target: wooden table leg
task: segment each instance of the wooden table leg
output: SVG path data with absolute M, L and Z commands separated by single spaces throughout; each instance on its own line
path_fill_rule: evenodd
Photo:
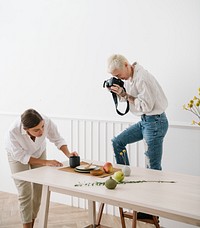
M 47 228 L 48 216 L 49 209 L 50 195 L 49 186 L 43 185 L 42 192 L 41 204 L 40 208 L 39 219 L 39 227 Z
M 94 228 L 96 227 L 96 202 L 94 201 L 88 200 L 88 212 L 90 225 L 91 223 Z
M 137 220 L 137 212 L 135 211 L 133 211 L 133 217 L 132 224 L 132 228 L 136 228 Z
M 122 228 L 126 228 L 126 226 L 124 216 L 123 208 L 119 207 L 120 216 Z
M 99 207 L 99 210 L 97 218 L 96 225 L 99 226 L 100 225 L 103 212 L 104 206 L 106 204 L 102 203 L 101 203 Z

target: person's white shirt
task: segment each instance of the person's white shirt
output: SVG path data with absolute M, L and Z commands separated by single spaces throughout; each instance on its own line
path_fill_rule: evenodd
M 24 164 L 28 164 L 30 157 L 39 158 L 42 154 L 42 153 L 46 151 L 46 137 L 51 142 L 55 144 L 55 145 L 59 150 L 62 145 L 67 145 L 65 141 L 60 135 L 58 131 L 57 126 L 47 117 L 43 115 L 42 116 L 43 120 L 44 118 L 44 132 L 42 136 L 40 137 L 36 137 L 35 141 L 34 142 L 23 128 L 20 117 L 14 122 L 6 134 L 5 141 L 5 145 L 6 151 L 10 154 L 13 159 L 20 162 Z
M 131 96 L 135 97 L 134 104 L 130 103 L 130 111 L 134 114 L 138 116 L 143 115 L 141 114 L 151 115 L 155 115 L 163 113 L 166 109 L 168 105 L 168 102 L 163 90 L 158 82 L 152 74 L 151 74 L 141 66 L 138 64 L 136 64 L 134 70 L 134 74 L 132 80 L 130 79 L 125 81 L 125 85 L 126 91 Z

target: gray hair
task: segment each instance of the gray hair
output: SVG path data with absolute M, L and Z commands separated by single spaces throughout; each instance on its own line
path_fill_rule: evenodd
M 122 69 L 124 67 L 124 63 L 128 63 L 128 61 L 123 55 L 117 54 L 115 54 L 111 56 L 108 59 L 108 64 L 107 68 L 109 73 L 114 73 L 112 72 L 116 69 Z

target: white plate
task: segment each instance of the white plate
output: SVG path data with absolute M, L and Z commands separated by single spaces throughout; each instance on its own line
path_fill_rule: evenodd
M 84 169 L 80 170 L 82 169 L 77 169 L 77 166 L 74 170 L 77 172 L 84 173 L 90 173 L 91 170 L 97 170 L 101 168 L 97 166 L 94 167 L 96 168 L 90 169 Z
M 82 165 L 78 166 L 75 168 L 76 170 L 87 171 L 93 170 L 97 168 L 98 168 L 98 166 L 92 165 L 88 168 L 86 167 L 89 165 L 85 164 L 87 165 Z
M 75 168 L 74 170 L 77 172 L 82 173 L 90 173 L 91 170 L 80 170 Z

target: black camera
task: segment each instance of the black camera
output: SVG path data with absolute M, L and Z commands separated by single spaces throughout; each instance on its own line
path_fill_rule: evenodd
M 113 77 L 111 77 L 111 78 L 105 81 L 104 80 L 103 87 L 107 87 L 108 88 L 114 85 L 115 84 L 120 85 L 118 86 L 123 87 L 124 86 L 124 82 L 120 79 Z
M 115 84 L 116 84 L 123 88 L 126 93 L 126 89 L 124 87 L 124 82 L 120 79 L 113 77 L 111 77 L 111 78 L 105 81 L 104 81 L 103 85 L 104 89 L 106 87 L 108 88 L 114 85 Z M 119 115 L 126 115 L 124 114 L 128 113 L 129 109 L 129 102 L 127 99 L 126 103 L 127 101 L 127 106 L 125 112 L 123 113 L 120 112 L 117 107 L 118 105 L 118 98 L 116 94 L 117 93 L 115 93 L 111 91 L 114 103 L 115 103 L 116 110 Z

